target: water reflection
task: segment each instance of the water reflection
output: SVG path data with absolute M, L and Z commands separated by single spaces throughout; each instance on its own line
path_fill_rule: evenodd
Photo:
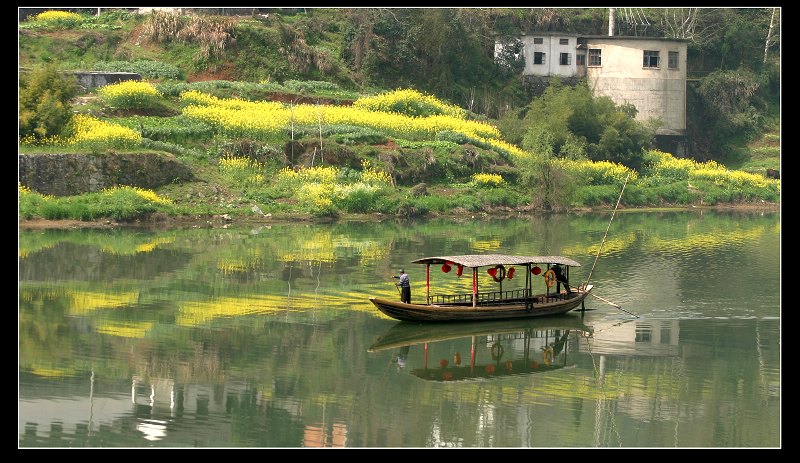
M 24 447 L 420 447 L 433 446 L 494 447 L 737 447 L 780 445 L 781 358 L 779 217 L 713 213 L 620 213 L 592 278 L 598 295 L 642 316 L 637 319 L 593 297 L 580 325 L 537 325 L 555 320 L 512 321 L 512 326 L 489 324 L 408 328 L 384 317 L 367 301 L 370 295 L 398 297 L 391 276 L 397 268 L 422 255 L 492 252 L 512 254 L 570 254 L 589 270 L 609 221 L 603 214 L 454 224 L 446 220 L 404 223 L 277 224 L 267 229 L 192 229 L 161 232 L 80 230 L 19 233 L 19 446 Z M 410 275 L 418 291 L 424 291 L 424 269 Z
M 513 375 L 522 375 L 548 372 L 575 365 L 570 350 L 576 349 L 578 336 L 591 336 L 591 329 L 584 324 L 580 315 L 542 317 L 535 319 L 476 323 L 472 322 L 435 324 L 420 324 L 401 322 L 394 325 L 369 348 L 369 353 L 393 348 L 396 352 L 395 360 L 399 368 L 409 369 L 412 375 L 426 380 L 443 381 L 455 381 L 475 379 L 490 379 Z

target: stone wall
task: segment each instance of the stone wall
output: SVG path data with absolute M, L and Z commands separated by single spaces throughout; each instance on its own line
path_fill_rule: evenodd
M 195 179 L 190 169 L 169 154 L 155 153 L 126 153 L 124 154 L 18 154 L 19 182 L 34 191 L 44 194 L 56 196 L 67 196 L 99 191 L 105 188 L 124 185 L 152 189 L 175 182 L 191 181 Z
M 136 73 L 122 72 L 79 71 L 78 71 L 73 73 L 83 89 L 88 90 L 124 81 L 133 80 L 137 81 L 141 80 L 141 75 Z

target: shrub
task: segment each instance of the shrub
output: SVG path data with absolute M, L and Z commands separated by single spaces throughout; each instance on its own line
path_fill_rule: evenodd
M 39 141 L 48 137 L 59 135 L 66 135 L 66 130 L 73 114 L 70 101 L 77 94 L 78 88 L 77 80 L 73 76 L 60 73 L 53 65 L 34 70 L 27 78 L 21 78 L 19 93 L 19 138 L 31 137 Z
M 139 81 L 129 80 L 101 87 L 96 91 L 105 104 L 112 107 L 127 109 L 146 109 L 156 107 L 162 98 L 162 94 L 150 83 Z
M 73 12 L 53 10 L 49 10 L 32 17 L 28 22 L 36 26 L 51 29 L 68 29 L 78 27 L 84 21 L 84 17 L 79 14 Z
M 474 185 L 479 186 L 485 186 L 496 187 L 501 185 L 505 182 L 502 176 L 498 174 L 476 173 L 471 176 L 471 180 Z

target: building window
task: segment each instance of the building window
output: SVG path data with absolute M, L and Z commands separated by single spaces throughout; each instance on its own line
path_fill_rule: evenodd
M 589 49 L 589 66 L 601 66 L 601 49 Z
M 545 64 L 545 53 L 541 52 L 534 52 L 534 64 Z
M 668 68 L 671 69 L 677 69 L 678 67 L 678 52 L 674 51 L 669 51 L 668 54 Z
M 559 41 L 559 44 L 562 45 L 569 45 L 569 39 L 565 38 L 561 38 Z
M 543 44 L 543 38 L 539 37 L 535 37 L 533 40 L 533 43 L 536 44 Z
M 571 54 L 569 53 L 560 53 L 560 64 L 563 65 L 570 65 L 571 63 Z
M 586 64 L 586 55 L 584 54 L 577 54 L 576 57 L 576 65 L 583 66 Z
M 659 68 L 659 52 L 650 50 L 644 50 L 643 57 L 643 67 L 648 68 Z
M 652 340 L 652 331 L 649 326 L 641 327 L 641 328 L 637 327 L 635 331 L 635 342 L 643 342 L 650 343 Z

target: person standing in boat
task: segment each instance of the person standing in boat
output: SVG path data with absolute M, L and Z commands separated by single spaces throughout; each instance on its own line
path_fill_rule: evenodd
M 560 286 L 563 282 L 568 295 L 572 292 L 567 278 L 562 271 L 560 264 L 555 264 L 552 268 L 554 272 L 555 277 L 557 284 L 557 288 L 556 292 L 560 294 Z
M 392 277 L 399 280 L 396 284 L 401 290 L 401 302 L 407 303 L 411 303 L 411 292 L 409 276 L 405 273 L 404 269 L 400 269 L 400 274 Z

